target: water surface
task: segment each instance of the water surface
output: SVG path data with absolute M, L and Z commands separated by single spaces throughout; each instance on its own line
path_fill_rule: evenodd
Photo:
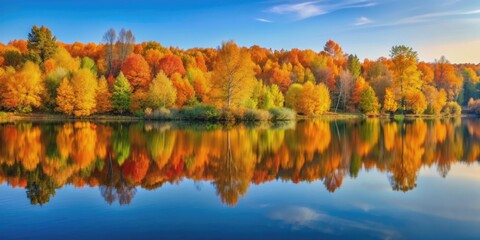
M 0 125 L 0 239 L 42 238 L 73 239 L 95 238 L 126 239 L 142 237 L 168 239 L 245 239 L 298 239 L 363 238 L 396 239 L 427 238 L 431 239 L 476 238 L 480 235 L 480 170 L 478 163 L 480 152 L 480 119 L 413 120 L 402 123 L 382 120 L 308 121 L 293 123 L 224 126 L 183 123 L 130 123 L 64 122 L 60 123 L 24 122 Z

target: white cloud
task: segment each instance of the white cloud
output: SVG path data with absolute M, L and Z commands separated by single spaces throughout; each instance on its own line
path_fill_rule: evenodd
M 274 6 L 267 10 L 267 12 L 283 15 L 292 15 L 299 20 L 326 14 L 340 10 L 344 9 L 355 8 L 362 8 L 375 6 L 376 2 L 372 0 L 339 0 L 337 1 L 309 1 L 301 3 L 289 4 L 282 4 Z
M 292 206 L 290 207 L 286 207 L 282 209 L 279 209 L 270 213 L 270 218 L 276 220 L 280 220 L 286 223 L 294 225 L 308 225 L 310 222 L 318 220 L 322 215 L 314 210 L 307 207 L 302 207 Z
M 275 6 L 270 9 L 271 12 L 279 14 L 293 14 L 297 15 L 299 19 L 303 19 L 327 13 L 318 6 L 314 4 L 316 3 L 314 2 L 303 2 L 305 3 L 293 4 L 284 4 Z
M 273 23 L 273 21 L 267 19 L 261 18 L 256 18 L 255 20 L 260 22 L 269 23 Z
M 366 17 L 359 17 L 361 18 L 357 18 L 356 22 L 353 24 L 356 26 L 361 26 L 369 24 L 371 24 L 373 21 Z

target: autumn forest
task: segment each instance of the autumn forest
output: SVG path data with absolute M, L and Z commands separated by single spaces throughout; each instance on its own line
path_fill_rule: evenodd
M 113 29 L 106 31 L 100 44 L 75 42 L 71 44 L 59 42 L 49 28 L 33 26 L 27 40 L 14 40 L 6 44 L 0 44 L 0 107 L 3 111 L 19 113 L 57 113 L 79 117 L 102 114 L 136 115 L 142 117 L 161 118 L 181 114 L 195 117 L 199 115 L 209 118 L 244 118 L 256 120 L 291 118 L 292 112 L 308 116 L 324 114 L 328 112 L 345 113 L 363 113 L 371 115 L 402 113 L 414 114 L 451 115 L 480 112 L 480 64 L 451 64 L 444 56 L 432 63 L 420 62 L 416 51 L 406 46 L 393 46 L 388 57 L 371 60 L 360 60 L 356 55 L 345 53 L 339 44 L 331 40 L 326 43 L 323 51 L 293 49 L 287 50 L 270 50 L 256 45 L 248 48 L 239 46 L 233 41 L 224 42 L 217 48 L 202 48 L 182 49 L 163 46 L 155 41 L 136 43 L 132 30 L 121 29 L 118 33 Z

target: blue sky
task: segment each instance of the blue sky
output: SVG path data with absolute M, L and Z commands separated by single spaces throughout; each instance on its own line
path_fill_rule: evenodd
M 60 41 L 70 43 L 75 41 L 88 42 L 100 42 L 105 31 L 111 27 L 118 29 L 122 27 L 132 29 L 138 42 L 152 40 L 158 41 L 167 46 L 177 46 L 182 48 L 199 47 L 215 47 L 225 40 L 234 40 L 242 46 L 258 45 L 272 49 L 309 48 L 320 51 L 327 40 L 331 39 L 341 44 L 345 52 L 357 54 L 361 59 L 366 58 L 376 59 L 381 56 L 388 56 L 391 45 L 404 44 L 412 47 L 419 52 L 420 60 L 431 61 L 443 55 L 453 62 L 480 62 L 480 0 L 328 0 L 310 1 L 266 0 L 262 1 L 244 0 L 223 1 L 219 0 L 202 0 L 153 1 L 149 0 L 125 1 L 56 0 L 48 1 L 12 1 L 0 0 L 0 41 L 6 43 L 13 39 L 26 38 L 32 25 L 44 25 L 50 28 Z

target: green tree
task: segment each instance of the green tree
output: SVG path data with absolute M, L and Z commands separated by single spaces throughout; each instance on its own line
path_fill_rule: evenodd
M 4 62 L 3 65 L 7 66 L 11 66 L 15 68 L 15 69 L 19 69 L 24 62 L 25 60 L 23 55 L 19 52 L 15 50 L 8 50 L 3 53 Z
M 28 35 L 28 39 L 27 44 L 29 51 L 30 58 L 37 63 L 43 62 L 54 55 L 57 49 L 56 38 L 47 27 L 41 26 L 42 27 L 33 26 L 30 33 Z
M 463 104 L 466 105 L 471 98 L 476 99 L 480 98 L 480 88 L 479 90 L 480 84 L 480 78 L 478 77 L 476 72 L 471 68 L 464 68 L 463 71 L 464 84 L 463 89 L 464 98 Z
M 81 66 L 79 67 L 84 68 L 90 70 L 93 74 L 97 75 L 97 68 L 94 60 L 88 57 L 83 57 L 81 61 Z
M 122 113 L 129 110 L 130 108 L 131 87 L 128 81 L 121 71 L 120 73 L 117 77 L 114 84 L 113 97 L 112 95 L 113 105 L 114 109 L 119 112 Z
M 358 78 L 360 76 L 361 72 L 361 64 L 357 56 L 352 54 L 348 56 L 347 67 L 354 79 Z
M 380 104 L 376 95 L 375 96 L 375 92 L 371 86 L 369 86 L 363 90 L 360 96 L 360 109 L 365 113 L 378 113 L 378 112 L 380 108 Z

